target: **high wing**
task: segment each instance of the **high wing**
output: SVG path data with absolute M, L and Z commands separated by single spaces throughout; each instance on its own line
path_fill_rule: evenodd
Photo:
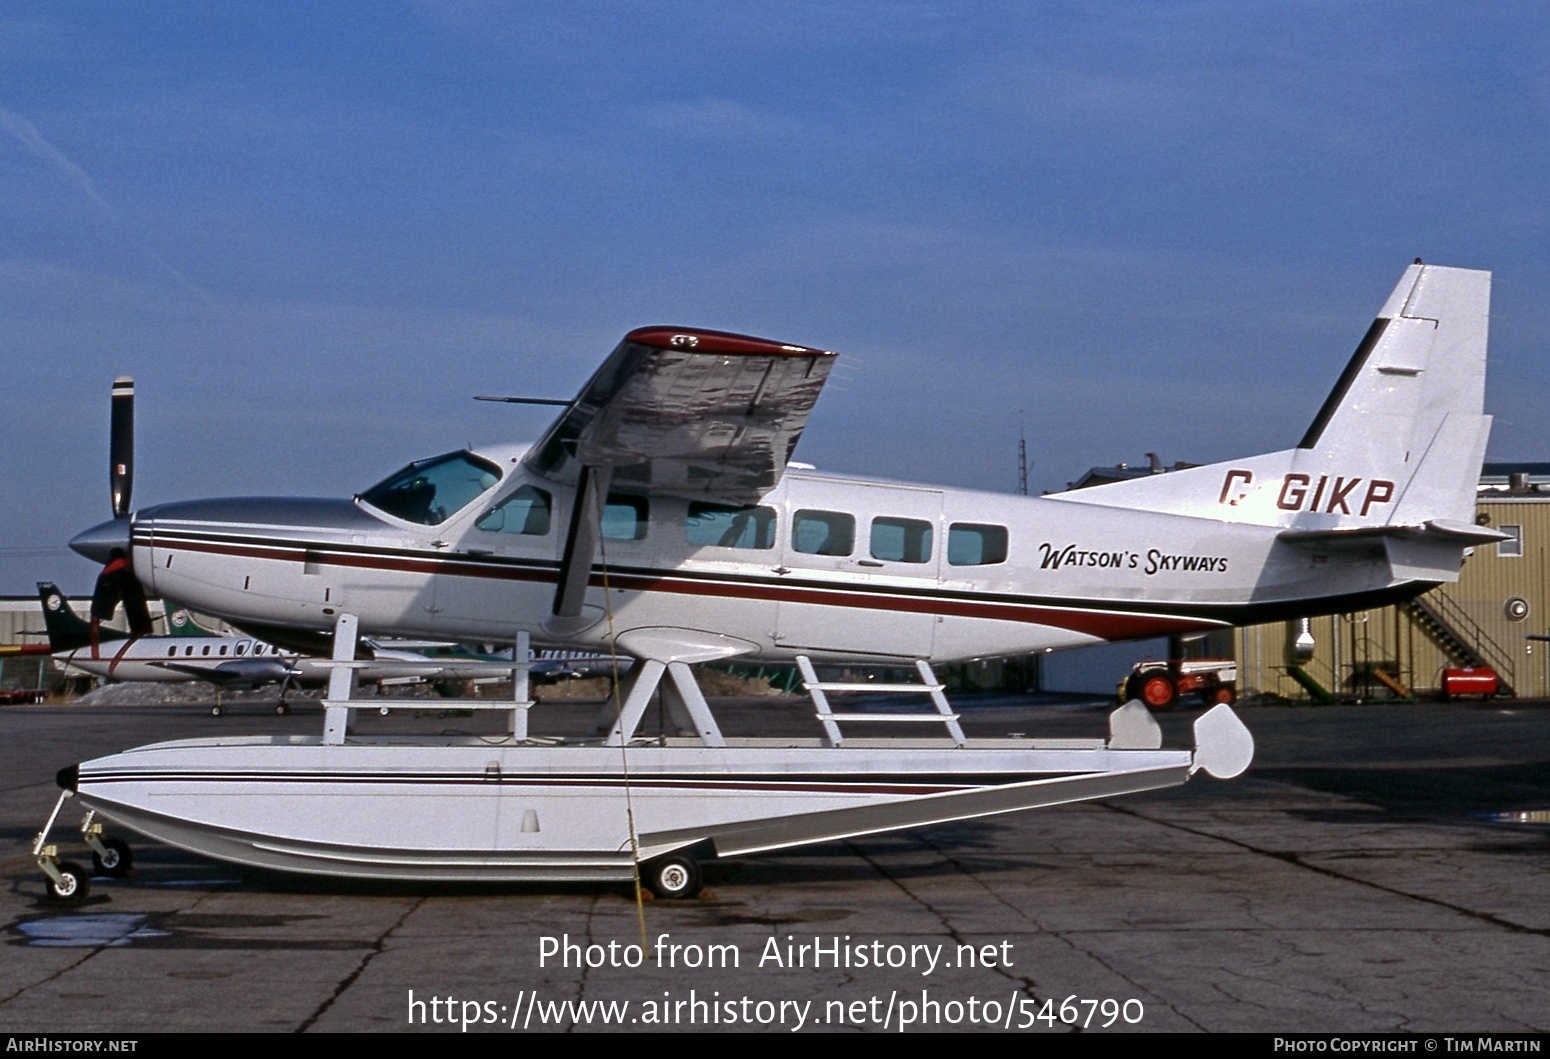
M 687 328 L 649 327 L 630 331 L 524 460 L 536 474 L 570 485 L 578 481 L 581 467 L 612 468 L 612 483 L 649 492 L 749 503 L 778 483 L 834 362 L 835 353 L 729 333 Z

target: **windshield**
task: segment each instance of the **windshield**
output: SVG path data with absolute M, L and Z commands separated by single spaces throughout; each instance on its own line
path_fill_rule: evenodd
M 463 451 L 415 462 L 359 495 L 359 499 L 388 514 L 404 520 L 426 525 L 438 525 L 469 504 L 499 481 L 501 471 L 493 464 Z

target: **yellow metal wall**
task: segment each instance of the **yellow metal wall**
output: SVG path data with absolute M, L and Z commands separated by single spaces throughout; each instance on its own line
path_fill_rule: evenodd
M 1480 546 L 1465 562 L 1459 582 L 1441 586 L 1427 595 L 1445 595 L 1479 625 L 1512 662 L 1511 681 L 1520 697 L 1550 697 L 1550 643 L 1526 641 L 1526 633 L 1550 634 L 1550 583 L 1547 579 L 1546 550 L 1550 543 L 1550 497 L 1483 497 L 1476 509 L 1493 529 L 1508 525 L 1522 526 L 1522 558 L 1501 557 L 1495 545 Z M 1438 691 L 1441 670 L 1452 663 L 1404 607 L 1390 607 L 1348 614 L 1314 618 L 1310 624 L 1318 647 L 1304 669 L 1326 688 L 1348 694 L 1358 690 L 1351 680 L 1356 669 L 1365 663 L 1396 662 L 1404 685 L 1426 694 Z M 1242 694 L 1261 692 L 1305 700 L 1308 694 L 1285 673 L 1295 621 L 1243 628 L 1235 632 L 1235 653 L 1240 665 L 1239 686 Z M 1519 622 L 1507 617 L 1506 602 L 1515 597 L 1528 602 L 1528 615 Z

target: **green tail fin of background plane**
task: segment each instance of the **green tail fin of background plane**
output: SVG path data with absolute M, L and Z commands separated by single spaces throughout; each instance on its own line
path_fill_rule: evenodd
M 194 619 L 192 612 L 182 607 L 168 609 L 166 616 L 167 635 L 179 636 L 207 637 L 217 634 L 199 625 Z
M 39 582 L 38 587 L 51 652 L 76 650 L 90 645 L 91 639 L 90 625 L 76 614 L 55 584 L 48 582 Z M 99 643 L 127 639 L 126 633 L 111 628 L 100 628 L 98 637 Z

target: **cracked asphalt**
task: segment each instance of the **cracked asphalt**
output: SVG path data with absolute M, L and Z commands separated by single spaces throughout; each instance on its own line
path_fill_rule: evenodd
M 1107 1030 L 1099 1006 L 1087 1031 L 1544 1031 L 1550 1021 L 1550 822 L 1508 822 L 1501 814 L 1550 809 L 1550 703 L 1243 708 L 1259 747 L 1254 768 L 1232 783 L 1201 779 L 1175 790 L 713 864 L 700 899 L 643 903 L 647 958 L 639 967 L 540 965 L 540 938 L 566 938 L 579 947 L 640 944 L 643 925 L 628 886 L 420 886 L 332 882 L 238 869 L 125 836 L 135 846 L 136 872 L 127 880 L 97 879 L 85 905 L 50 906 L 27 846 L 53 803 L 56 768 L 131 745 L 216 731 L 307 732 L 321 725 L 315 708 L 276 718 L 259 707 L 212 719 L 201 706 L 0 708 L 0 1031 L 359 1030 L 458 1032 L 470 1012 L 481 1021 L 468 1030 L 649 1030 L 664 1018 L 671 1029 L 761 1028 L 790 1031 L 804 1009 L 803 1031 L 897 1029 L 902 1014 L 942 1004 L 939 1029 L 1071 1029 L 1035 1017 L 1069 999 L 1131 1003 Z M 971 734 L 1100 735 L 1103 707 L 984 698 L 960 703 Z M 941 946 L 938 968 L 760 964 L 770 947 L 817 940 L 846 948 Z M 775 732 L 804 720 L 802 700 L 712 700 L 725 730 Z M 548 722 L 583 727 L 596 707 L 554 704 Z M 55 836 L 68 859 L 87 861 L 68 812 Z M 397 715 L 388 724 L 472 727 L 487 720 Z M 1169 745 L 1189 745 L 1190 711 L 1164 717 Z M 660 935 L 682 948 L 675 966 L 656 966 L 648 955 Z M 410 994 L 455 1019 L 410 1024 Z M 739 1015 L 737 1024 L 688 1025 L 689 1015 Z M 705 967 L 712 944 L 728 963 Z M 963 967 L 968 951 L 997 958 Z M 679 1007 L 692 999 L 730 1007 Z

